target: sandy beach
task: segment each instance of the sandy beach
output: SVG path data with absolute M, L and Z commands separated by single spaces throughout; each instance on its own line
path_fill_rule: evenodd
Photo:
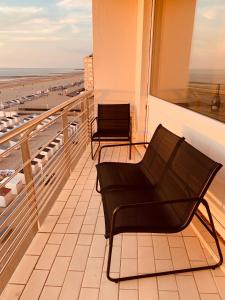
M 72 83 L 83 79 L 83 72 L 68 74 L 64 74 L 52 76 L 27 78 L 16 80 L 5 81 L 0 83 L 0 103 L 8 100 L 12 100 L 18 97 L 25 96 L 35 93 L 36 91 L 48 89 L 50 87 Z M 71 92 L 80 89 L 81 85 L 76 87 L 73 87 L 63 91 L 53 91 L 48 94 L 48 96 L 43 96 L 37 99 L 20 104 L 18 106 L 14 106 L 5 110 L 6 111 L 16 112 L 24 117 L 27 117 L 23 114 L 26 113 L 29 115 L 39 113 L 34 110 L 37 109 L 50 109 L 63 102 L 70 98 L 66 96 L 66 92 Z M 54 124 L 44 131 L 39 133 L 36 137 L 30 140 L 30 150 L 32 156 L 37 152 L 38 148 L 52 140 L 57 133 L 57 131 L 61 129 L 61 121 L 59 120 Z M 21 151 L 19 149 L 12 152 L 8 157 L 2 158 L 0 160 L 0 169 L 14 169 L 22 167 Z

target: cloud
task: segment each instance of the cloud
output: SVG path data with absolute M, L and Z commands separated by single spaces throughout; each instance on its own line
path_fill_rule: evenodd
M 10 15 L 15 13 L 18 14 L 36 14 L 43 11 L 43 8 L 41 7 L 29 6 L 25 7 L 19 6 L 12 6 L 0 5 L 0 13 L 3 14 L 10 14 Z
M 90 9 L 91 5 L 91 0 L 61 0 L 57 2 L 57 4 L 58 6 L 66 9 L 77 8 L 86 9 Z

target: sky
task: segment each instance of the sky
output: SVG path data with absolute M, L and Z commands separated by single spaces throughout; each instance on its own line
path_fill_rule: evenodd
M 190 68 L 193 69 L 211 69 L 209 70 L 225 69 L 225 0 L 198 0 L 196 3 L 196 7 L 194 29 L 193 37 L 192 41 L 191 58 Z
M 82 58 L 86 55 L 92 54 L 92 31 L 91 0 L 0 0 L 0 68 L 6 68 L 10 67 L 14 68 L 43 67 L 61 67 L 78 68 L 83 67 Z

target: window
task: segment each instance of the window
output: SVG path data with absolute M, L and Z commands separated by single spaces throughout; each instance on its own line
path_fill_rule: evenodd
M 151 88 L 151 94 L 154 96 L 211 117 L 223 122 L 225 122 L 225 17 L 225 0 L 156 0 L 153 41 Z

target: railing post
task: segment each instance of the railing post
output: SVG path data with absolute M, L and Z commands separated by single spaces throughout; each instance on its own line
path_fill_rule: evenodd
M 23 165 L 23 170 L 25 178 L 27 193 L 28 197 L 28 201 L 33 202 L 35 202 L 35 206 L 37 217 L 38 215 L 38 211 L 37 200 L 36 196 L 34 183 L 33 178 L 31 162 L 30 150 L 29 148 L 28 141 L 29 133 L 26 132 L 22 137 L 21 150 Z
M 70 142 L 68 130 L 68 115 L 67 117 L 68 110 L 64 110 L 63 114 L 62 115 L 63 130 L 64 142 L 64 155 L 67 167 L 66 170 L 68 170 L 70 175 L 71 167 L 71 155 Z

